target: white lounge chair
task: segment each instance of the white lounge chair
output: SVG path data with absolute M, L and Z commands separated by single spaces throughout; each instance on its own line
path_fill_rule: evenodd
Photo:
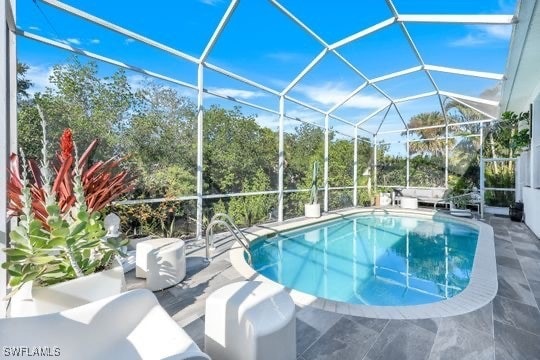
M 447 197 L 434 204 L 434 209 L 436 208 L 438 203 L 445 202 L 449 204 L 449 211 L 451 215 L 459 217 L 467 217 L 472 218 L 473 214 L 470 209 L 466 208 L 464 209 L 455 207 L 455 200 L 461 199 L 465 200 L 467 205 L 471 205 L 480 206 L 480 196 L 476 189 L 473 189 L 473 191 L 464 194 Z
M 452 201 L 449 202 L 450 206 L 450 215 L 452 215 L 458 217 L 464 217 L 471 218 L 473 217 L 472 213 L 470 209 L 466 209 L 456 208 L 455 205 Z
M 50 358 L 42 354 L 55 354 L 61 359 L 182 359 L 211 360 L 208 356 L 202 352 L 191 338 L 184 332 L 159 304 L 156 298 L 150 291 L 141 289 L 128 292 L 57 313 L 30 317 L 0 319 L 0 346 L 4 356 L 22 352 L 37 352 L 43 356 L 32 356 L 32 358 Z

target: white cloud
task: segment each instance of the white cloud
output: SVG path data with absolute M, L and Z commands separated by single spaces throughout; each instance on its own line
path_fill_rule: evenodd
M 351 90 L 346 88 L 343 83 L 336 83 L 329 82 L 316 86 L 298 85 L 295 89 L 311 100 L 328 107 L 329 108 L 339 103 L 350 94 Z M 361 109 L 376 109 L 386 105 L 390 102 L 385 98 L 372 95 L 363 95 L 358 93 L 341 107 Z
M 125 40 L 125 44 L 130 44 L 134 42 L 135 42 L 135 40 L 131 38 L 126 38 Z
M 91 39 L 90 42 L 92 44 L 100 44 L 100 39 L 94 38 L 95 39 Z
M 54 68 L 40 65 L 30 65 L 29 63 L 29 68 L 26 74 L 26 78 L 32 82 L 32 87 L 28 91 L 29 94 L 34 94 L 38 92 L 43 92 L 48 87 L 52 87 L 49 81 L 49 78 L 52 74 Z
M 250 99 L 265 96 L 265 94 L 261 92 L 260 92 L 245 90 L 230 88 L 210 88 L 209 90 L 218 94 L 222 96 L 235 98 L 246 99 Z
M 76 45 L 80 45 L 81 43 L 81 41 L 79 39 L 75 38 L 68 38 L 65 40 L 69 43 Z
M 478 26 L 470 27 L 470 32 L 465 36 L 459 39 L 455 40 L 450 43 L 451 46 L 462 47 L 474 46 L 486 44 L 491 43 L 498 41 L 506 41 L 510 39 L 512 30 L 512 26 L 508 25 L 480 25 Z
M 29 29 L 35 31 L 40 31 L 41 29 L 37 26 L 29 26 Z
M 221 0 L 198 0 L 202 3 L 206 5 L 215 6 L 221 3 L 223 1 Z
M 502 13 L 506 13 L 511 14 L 515 13 L 516 4 L 515 0 L 500 0 L 498 1 L 499 9 Z
M 469 47 L 484 44 L 487 42 L 485 38 L 483 38 L 476 36 L 472 34 L 468 34 L 464 37 L 456 40 L 453 40 L 450 44 L 451 46 L 458 47 Z
M 149 79 L 141 74 L 133 74 L 127 76 L 127 81 L 132 91 L 134 92 L 138 90 L 143 89 L 146 85 Z
M 505 40 L 510 39 L 512 31 L 512 26 L 506 25 L 486 25 L 481 27 L 485 32 L 494 38 L 499 39 Z
M 286 117 L 285 122 L 286 123 L 294 122 L 294 125 L 296 126 L 299 124 L 292 119 L 299 119 L 305 122 L 309 122 L 310 123 L 319 125 L 323 125 L 324 121 L 324 115 L 318 113 L 314 111 L 299 107 L 288 111 L 286 110 L 287 119 Z
M 274 114 L 268 113 L 264 112 L 266 113 L 258 114 L 256 116 L 256 122 L 260 125 L 264 127 L 270 128 L 275 130 L 279 125 L 279 116 Z
M 267 58 L 281 62 L 285 63 L 296 62 L 304 59 L 305 55 L 299 53 L 289 52 L 276 52 L 274 53 L 270 53 L 266 55 Z

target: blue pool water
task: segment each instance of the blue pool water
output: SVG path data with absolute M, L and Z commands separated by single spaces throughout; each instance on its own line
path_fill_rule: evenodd
M 386 215 L 363 215 L 329 222 L 263 239 L 254 243 L 251 248 L 254 269 L 265 276 L 288 287 L 323 298 L 350 303 L 385 306 L 426 304 L 439 301 L 454 296 L 463 290 L 468 284 L 473 264 L 478 235 L 478 231 L 464 224 L 440 219 L 432 220 Z

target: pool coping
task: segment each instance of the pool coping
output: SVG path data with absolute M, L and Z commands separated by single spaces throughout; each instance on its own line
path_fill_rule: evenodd
M 425 218 L 431 219 L 435 216 L 470 225 L 479 231 L 478 240 L 471 275 L 468 286 L 461 292 L 451 298 L 434 303 L 418 305 L 388 306 L 382 306 L 354 304 L 321 298 L 293 289 L 284 287 L 297 305 L 301 307 L 308 306 L 342 314 L 372 318 L 395 319 L 420 319 L 461 315 L 478 309 L 488 304 L 496 295 L 498 287 L 493 227 L 481 221 L 454 217 L 437 211 L 420 209 L 412 210 L 388 207 L 386 208 L 356 208 L 328 213 L 316 219 L 300 218 L 295 221 L 274 225 L 261 225 L 254 231 L 243 231 L 248 240 L 252 241 L 266 235 L 270 235 L 291 230 L 356 214 L 378 214 L 383 213 L 401 215 L 413 215 Z M 244 257 L 244 252 L 241 244 L 235 243 L 229 252 L 230 260 L 233 266 L 244 278 L 254 281 L 263 281 L 278 284 L 262 275 L 249 266 Z

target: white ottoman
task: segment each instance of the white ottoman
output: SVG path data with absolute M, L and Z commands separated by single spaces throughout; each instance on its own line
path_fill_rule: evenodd
M 401 197 L 400 203 L 400 207 L 406 209 L 418 209 L 418 199 L 413 197 Z
M 244 281 L 230 284 L 212 293 L 206 301 L 205 326 L 205 351 L 213 360 L 281 360 L 296 359 L 296 348 L 295 305 L 292 299 L 281 285 L 264 282 L 257 282 Z
M 139 242 L 137 245 L 136 256 L 136 277 L 146 278 L 146 287 L 154 292 L 177 284 L 184 279 L 186 272 L 185 245 L 182 240 L 175 238 L 159 238 Z

